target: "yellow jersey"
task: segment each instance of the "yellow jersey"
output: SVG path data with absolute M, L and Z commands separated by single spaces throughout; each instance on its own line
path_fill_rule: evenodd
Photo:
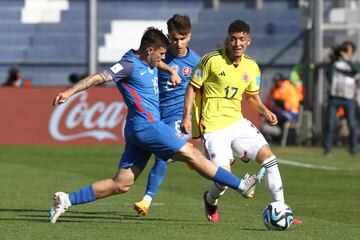
M 258 94 L 260 87 L 260 70 L 256 62 L 247 55 L 242 55 L 240 63 L 236 68 L 227 56 L 225 47 L 217 51 L 211 52 L 205 55 L 198 64 L 195 69 L 194 73 L 191 78 L 190 84 L 200 90 L 195 98 L 194 107 L 192 116 L 193 128 L 193 137 L 195 138 L 202 134 L 222 129 L 242 119 L 243 117 L 241 106 L 242 96 L 244 92 L 248 94 Z

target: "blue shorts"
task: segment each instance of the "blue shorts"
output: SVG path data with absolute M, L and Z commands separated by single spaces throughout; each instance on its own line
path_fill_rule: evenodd
M 181 131 L 180 126 L 182 119 L 182 117 L 180 116 L 173 116 L 171 117 L 165 118 L 161 120 L 163 122 L 172 128 L 179 134 L 184 137 L 184 135 Z
M 144 169 L 152 153 L 161 158 L 166 160 L 171 158 L 176 153 L 187 143 L 183 136 L 175 131 L 174 129 L 163 122 L 159 121 L 151 123 L 134 125 L 126 124 L 124 133 L 126 146 L 119 165 L 119 168 L 128 168 L 135 166 L 141 170 Z
M 181 138 L 185 138 L 186 136 L 185 134 L 181 132 L 180 126 L 182 119 L 182 115 L 178 116 L 173 116 L 161 119 L 162 123 L 163 122 L 175 130 L 175 132 L 179 135 L 177 136 L 181 136 Z M 156 160 L 161 160 L 166 161 L 169 159 L 163 159 L 157 156 L 156 155 Z

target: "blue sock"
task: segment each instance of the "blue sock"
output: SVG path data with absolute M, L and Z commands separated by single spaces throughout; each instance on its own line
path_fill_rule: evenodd
M 238 190 L 241 180 L 235 175 L 231 173 L 220 167 L 219 167 L 212 180 L 223 185 L 225 185 L 235 190 Z
M 72 205 L 76 205 L 86 203 L 91 202 L 96 200 L 96 198 L 91 185 L 89 185 L 85 187 L 69 194 L 69 198 Z
M 158 158 L 156 158 L 155 161 L 155 163 L 150 172 L 148 176 L 147 186 L 145 194 L 151 196 L 153 199 L 157 192 L 162 182 L 165 177 L 167 170 L 167 163 L 164 161 Z

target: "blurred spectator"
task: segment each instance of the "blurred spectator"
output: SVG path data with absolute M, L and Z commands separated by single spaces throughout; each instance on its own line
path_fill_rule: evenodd
M 301 97 L 294 86 L 283 74 L 279 73 L 274 76 L 273 81 L 273 86 L 270 90 L 265 103 L 270 110 L 275 113 L 277 117 L 279 122 L 278 126 L 268 126 L 266 122 L 264 122 L 261 128 L 265 135 L 271 138 L 275 138 L 280 136 L 283 129 L 284 123 L 288 121 L 297 121 L 301 99 Z
M 273 79 L 274 85 L 270 92 L 266 101 L 266 104 L 269 109 L 276 114 L 280 124 L 289 121 L 297 121 L 298 117 L 300 102 L 300 96 L 297 91 L 295 87 L 285 76 L 278 72 Z
M 331 57 L 332 62 L 330 63 L 327 74 L 330 84 L 329 98 L 328 102 L 327 123 L 324 139 L 324 154 L 326 155 L 330 153 L 333 142 L 333 133 L 336 126 L 338 109 L 342 107 L 345 111 L 345 117 L 347 121 L 350 132 L 349 136 L 350 146 L 350 151 L 352 155 L 357 155 L 357 137 L 356 114 L 356 104 L 355 100 L 356 92 L 356 88 L 358 85 L 358 77 L 359 69 L 350 61 L 354 53 L 356 48 L 354 44 L 350 42 L 344 42 L 341 46 L 335 48 Z
M 356 50 L 356 46 L 353 42 L 349 41 L 345 41 L 342 45 L 346 50 L 349 55 L 350 55 L 350 60 L 348 61 L 352 62 L 351 59 L 351 58 L 354 54 Z
M 8 87 L 26 87 L 26 88 L 31 86 L 31 81 L 26 79 L 27 80 L 23 80 L 20 73 L 19 69 L 15 68 L 11 68 L 7 71 L 7 75 L 5 83 L 4 82 L 3 86 Z
M 3 86 L 12 87 L 21 87 L 22 85 L 23 80 L 22 79 L 19 70 L 16 68 L 11 68 L 7 71 L 7 75 L 5 83 L 4 82 Z

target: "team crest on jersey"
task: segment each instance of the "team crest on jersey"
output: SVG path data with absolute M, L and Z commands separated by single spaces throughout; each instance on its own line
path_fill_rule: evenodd
M 246 72 L 245 71 L 242 75 L 242 79 L 244 83 L 245 81 L 245 83 L 249 81 L 250 78 L 248 73 Z
M 192 70 L 190 67 L 183 67 L 182 74 L 186 77 L 191 76 Z

